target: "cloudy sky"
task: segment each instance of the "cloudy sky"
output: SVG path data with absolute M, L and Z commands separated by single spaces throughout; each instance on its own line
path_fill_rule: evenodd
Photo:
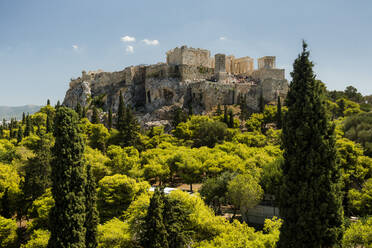
M 70 78 L 78 77 L 82 70 L 94 70 L 117 71 L 131 65 L 157 63 L 165 60 L 165 52 L 174 47 L 184 45 L 209 49 L 214 54 L 219 52 L 239 56 L 250 56 L 255 58 L 267 55 L 277 55 L 277 66 L 286 69 L 288 80 L 293 61 L 301 49 L 301 39 L 308 41 L 318 78 L 325 82 L 328 88 L 342 90 L 348 85 L 356 86 L 363 94 L 372 94 L 372 0 L 347 1 L 341 0 L 314 0 L 310 1 L 294 0 L 247 1 L 191 0 L 186 1 L 168 0 L 129 1 L 115 0 L 60 0 L 0 0 L 0 105 L 44 104 L 49 97 L 54 105 L 57 100 L 63 100 Z

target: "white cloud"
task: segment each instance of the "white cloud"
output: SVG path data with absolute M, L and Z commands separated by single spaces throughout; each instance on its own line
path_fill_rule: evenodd
M 134 51 L 134 47 L 129 45 L 126 47 L 126 52 L 129 53 L 133 53 Z
M 223 41 L 227 39 L 227 38 L 222 36 L 222 37 L 219 38 L 219 40 Z
M 121 38 L 121 41 L 126 42 L 135 42 L 136 40 L 136 38 L 134 37 L 129 36 L 125 36 Z
M 158 40 L 154 40 L 144 39 L 143 41 L 146 45 L 150 45 L 154 46 L 159 45 L 159 41 Z
M 78 45 L 74 44 L 73 46 L 72 44 L 72 47 L 74 51 L 78 51 L 79 49 Z

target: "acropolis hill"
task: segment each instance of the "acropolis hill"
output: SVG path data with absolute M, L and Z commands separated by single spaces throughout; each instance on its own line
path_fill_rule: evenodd
M 232 55 L 216 54 L 212 58 L 209 50 L 190 48 L 186 46 L 181 46 L 168 51 L 166 62 L 152 65 L 145 65 L 131 66 L 116 72 L 91 71 L 87 73 L 83 71 L 81 77 L 71 80 L 69 89 L 66 93 L 64 104 L 70 107 L 75 107 L 78 102 L 84 107 L 90 99 L 101 98 L 103 103 L 103 110 L 107 111 L 110 107 L 116 112 L 120 91 L 123 95 L 125 103 L 133 107 L 139 115 L 145 116 L 148 121 L 169 119 L 171 110 L 176 107 L 188 108 L 192 106 L 194 113 L 202 113 L 210 110 L 217 105 L 229 105 L 236 104 L 243 98 L 253 111 L 258 110 L 259 100 L 261 94 L 266 103 L 275 102 L 278 96 L 285 99 L 288 89 L 288 83 L 285 77 L 285 70 L 276 68 L 276 56 L 266 56 L 257 59 L 257 70 L 254 65 L 254 59 L 249 57 L 236 58 Z

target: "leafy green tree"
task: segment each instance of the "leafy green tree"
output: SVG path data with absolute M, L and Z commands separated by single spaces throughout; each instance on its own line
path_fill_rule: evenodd
M 372 132 L 371 134 L 372 126 L 372 113 L 363 113 L 355 115 L 348 117 L 345 121 L 343 130 L 345 133 L 345 137 L 361 144 L 365 150 L 365 154 L 369 156 L 372 156 Z
M 106 145 L 108 141 L 110 135 L 106 127 L 102 124 L 92 124 L 91 127 L 91 134 L 88 139 L 89 145 L 94 149 L 98 149 L 102 152 L 105 153 L 106 151 Z
M 116 174 L 112 176 L 107 176 L 100 180 L 98 184 L 97 201 L 100 217 L 100 221 L 106 221 L 114 217 L 120 217 L 123 211 L 125 211 L 133 200 L 140 194 L 149 188 L 149 184 L 147 182 L 137 183 L 135 179 L 130 178 L 125 175 Z
M 97 226 L 99 222 L 97 207 L 96 201 L 97 199 L 96 186 L 95 181 L 90 164 L 87 167 L 87 182 L 85 190 L 86 202 L 85 207 L 86 205 L 86 218 L 85 222 L 86 234 L 85 240 L 87 248 L 96 248 L 98 244 L 97 241 Z
M 332 247 L 339 243 L 342 237 L 343 223 L 342 199 L 340 189 L 340 173 L 336 158 L 334 127 L 329 120 L 325 102 L 324 87 L 316 80 L 312 69 L 314 64 L 308 59 L 310 54 L 307 49 L 307 44 L 303 41 L 303 51 L 294 62 L 292 76 L 292 80 L 286 100 L 288 111 L 284 117 L 283 126 L 283 146 L 284 150 L 283 177 L 283 183 L 280 194 L 280 213 L 284 220 L 280 233 L 279 248 L 284 247 Z
M 212 177 L 205 180 L 202 185 L 201 189 L 199 190 L 200 194 L 203 198 L 206 204 L 212 207 L 217 214 L 221 214 L 222 213 L 221 208 L 222 205 L 226 205 L 228 202 L 228 196 L 227 191 L 228 191 L 227 187 L 229 182 L 232 180 L 233 176 L 234 175 L 230 172 L 225 172 L 220 175 L 216 177 Z
M 164 193 L 157 189 L 156 189 L 150 201 L 150 203 L 145 220 L 143 234 L 141 238 L 141 243 L 143 247 L 150 248 L 169 248 L 168 238 L 168 234 L 164 222 L 165 215 L 164 210 Z
M 0 247 L 9 248 L 14 248 L 18 247 L 17 242 L 17 225 L 15 220 L 5 218 L 1 216 L 0 217 Z
M 23 186 L 23 191 L 25 195 L 26 200 L 30 202 L 34 201 L 37 198 L 44 194 L 45 190 L 51 186 L 51 165 L 52 157 L 51 150 L 54 140 L 51 134 L 42 134 L 36 142 L 34 152 L 36 156 L 28 159 L 27 163 L 26 163 L 24 168 L 25 172 L 25 180 Z
M 372 241 L 372 217 L 369 217 L 365 220 L 359 220 L 356 222 L 351 224 L 347 229 L 343 237 L 342 243 L 342 247 L 347 248 L 364 247 L 368 248 L 371 247 Z
M 186 122 L 187 120 L 187 115 L 182 109 L 178 107 L 178 108 L 175 109 L 173 115 L 173 119 L 172 124 L 175 128 L 179 123 L 183 122 Z
M 369 178 L 363 185 L 361 190 L 360 191 L 356 189 L 351 189 L 348 193 L 348 197 L 350 201 L 349 203 L 351 207 L 351 213 L 356 214 L 361 216 L 365 216 L 372 215 L 372 178 Z
M 245 173 L 247 174 L 239 174 L 229 182 L 227 187 L 228 191 L 228 197 L 230 198 L 231 202 L 235 207 L 235 209 L 239 209 L 241 214 L 244 221 L 248 221 L 247 212 L 249 209 L 257 205 L 261 200 L 263 196 L 263 191 L 257 180 L 252 175 Z
M 29 241 L 25 244 L 20 247 L 22 248 L 46 248 L 50 237 L 50 232 L 46 230 L 40 229 L 36 229 L 32 234 Z
M 111 248 L 128 247 L 132 247 L 132 239 L 128 224 L 116 218 L 114 218 L 98 226 L 98 247 L 103 248 Z
M 74 110 L 64 107 L 58 107 L 56 114 L 54 128 L 55 144 L 52 150 L 54 156 L 52 170 L 52 192 L 55 204 L 50 213 L 51 237 L 47 247 L 72 247 L 76 248 L 85 247 L 85 238 L 86 230 L 84 226 L 86 215 L 85 202 L 86 204 L 85 191 L 85 178 L 84 165 L 82 159 L 84 148 L 84 144 L 78 124 L 79 118 Z

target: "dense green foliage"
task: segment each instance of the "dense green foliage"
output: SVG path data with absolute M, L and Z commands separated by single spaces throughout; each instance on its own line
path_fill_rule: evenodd
M 346 231 L 341 241 L 341 233 L 337 238 L 341 247 L 370 246 L 372 183 L 372 159 L 370 150 L 372 97 L 362 95 L 351 86 L 344 91 L 327 92 L 327 98 L 320 96 L 325 88 L 324 84 L 311 78 L 311 86 L 302 93 L 312 93 L 311 97 L 289 94 L 286 106 L 279 98 L 277 106 L 261 104 L 261 113 L 256 113 L 248 107 L 247 99 L 239 95 L 239 105 L 219 106 L 208 116 L 195 115 L 192 109 L 175 109 L 172 126 L 141 130 L 132 109 L 125 105 L 123 97 L 119 97 L 119 111 L 106 113 L 102 106 L 103 95 L 90 98 L 86 106 L 76 105 L 75 112 L 58 104 L 55 108 L 49 104 L 20 121 L 13 119 L 0 125 L 0 247 L 47 247 L 48 243 L 76 238 L 70 247 L 126 247 L 139 248 L 153 237 L 151 245 L 174 247 L 277 247 L 281 227 L 285 233 L 288 218 L 285 210 L 281 212 L 283 219 L 261 219 L 263 225 L 256 229 L 251 227 L 259 212 L 277 205 L 279 201 L 296 206 L 294 197 L 300 192 L 303 205 L 293 216 L 300 216 L 295 226 L 299 234 L 294 236 L 309 242 L 309 247 L 319 247 L 320 241 L 330 248 L 334 242 L 324 242 L 324 236 L 334 238 L 339 231 L 340 218 L 339 203 L 344 207 Z M 293 169 L 295 192 L 280 199 L 280 193 L 288 183 L 288 167 L 285 161 L 289 158 L 300 163 Z M 338 175 L 331 176 L 336 164 L 339 168 L 339 185 L 328 184 L 327 179 L 335 180 Z M 165 187 L 179 188 L 169 193 L 153 193 L 151 189 Z M 303 111 L 293 111 L 296 98 L 302 99 Z M 295 146 L 286 139 L 282 143 L 281 135 L 297 138 Z M 95 108 L 100 117 L 97 123 L 91 118 Z M 317 230 L 310 233 L 303 230 L 306 223 L 312 223 L 308 230 Z M 311 244 L 321 231 L 323 236 Z M 305 148 L 312 148 L 313 152 L 304 152 Z M 309 132 L 300 132 L 305 125 Z M 60 220 L 55 218 L 57 209 Z M 290 86 L 302 88 L 296 83 Z M 332 207 L 332 198 L 337 200 Z M 279 215 L 274 208 L 273 215 Z M 289 117 L 293 126 L 288 125 Z M 336 128 L 333 136 L 332 125 Z M 153 224 L 159 228 L 149 228 Z M 325 110 L 330 114 L 328 119 Z M 287 153 L 294 150 L 291 156 Z

